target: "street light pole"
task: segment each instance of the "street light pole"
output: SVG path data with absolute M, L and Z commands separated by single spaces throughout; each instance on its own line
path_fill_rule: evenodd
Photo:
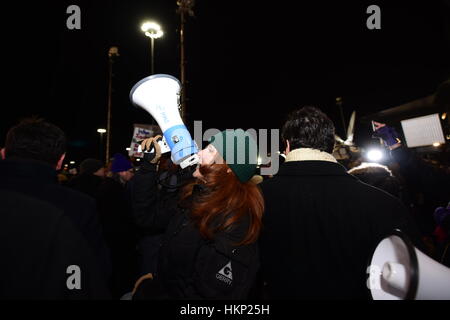
M 180 36 L 180 71 L 181 91 L 181 95 L 180 100 L 181 104 L 180 108 L 181 118 L 185 121 L 186 121 L 185 117 L 186 103 L 186 95 L 185 72 L 185 62 L 184 39 L 184 32 L 185 18 L 185 14 L 182 10 L 180 13 L 181 17 Z
M 154 40 L 159 38 L 163 36 L 163 32 L 161 28 L 161 26 L 154 22 L 146 22 L 142 24 L 141 29 L 143 31 L 146 36 L 150 38 L 150 66 L 151 74 L 154 74 Z
M 103 150 L 103 133 L 101 133 L 100 136 L 100 160 L 102 160 Z
M 154 38 L 152 37 L 150 37 L 151 47 L 151 75 L 155 74 L 154 73 Z
M 107 135 L 106 142 L 106 148 L 105 163 L 108 163 L 109 159 L 110 152 L 110 148 L 112 136 L 112 127 L 111 123 L 112 119 L 112 88 L 113 68 L 114 58 L 119 56 L 118 49 L 117 47 L 111 47 L 108 52 L 109 62 L 109 73 L 108 94 L 108 98 L 107 121 L 107 127 L 106 131 Z
M 343 127 L 343 136 L 346 137 L 345 139 L 347 139 L 346 135 L 346 130 L 347 130 L 346 126 L 345 119 L 343 111 L 343 106 L 342 108 L 343 102 L 343 101 L 342 97 L 337 97 L 336 100 L 336 104 L 338 107 L 340 111 L 340 114 Z
M 177 0 L 177 4 L 179 8 L 177 9 L 177 13 L 180 14 L 180 74 L 181 88 L 180 111 L 182 119 L 186 121 L 185 116 L 186 118 L 186 88 L 185 65 L 186 65 L 185 56 L 184 42 L 185 36 L 185 15 L 189 13 L 189 16 L 194 16 L 193 7 L 195 3 L 195 0 Z

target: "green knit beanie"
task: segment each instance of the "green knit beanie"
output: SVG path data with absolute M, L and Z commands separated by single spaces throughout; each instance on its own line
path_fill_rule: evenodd
M 255 175 L 257 166 L 257 144 L 253 137 L 248 132 L 244 132 L 241 128 L 234 130 L 225 130 L 211 137 L 210 142 L 217 150 L 221 155 L 225 161 L 241 182 L 247 182 Z

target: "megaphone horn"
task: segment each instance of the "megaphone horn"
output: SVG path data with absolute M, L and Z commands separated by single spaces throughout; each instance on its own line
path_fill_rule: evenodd
M 419 250 L 415 248 L 407 236 L 399 230 L 395 230 L 392 234 L 381 241 L 376 248 L 373 255 L 367 270 L 369 274 L 367 281 L 373 300 L 446 300 L 450 299 L 450 269 L 434 260 L 430 258 Z
M 158 124 L 171 151 L 172 161 L 184 168 L 190 165 L 197 164 L 199 160 L 197 155 L 198 149 L 189 132 L 183 122 L 180 115 L 179 110 L 180 91 L 181 87 L 179 80 L 171 75 L 163 74 L 156 74 L 143 79 L 134 85 L 130 92 L 130 100 L 134 105 L 142 108 L 151 114 Z

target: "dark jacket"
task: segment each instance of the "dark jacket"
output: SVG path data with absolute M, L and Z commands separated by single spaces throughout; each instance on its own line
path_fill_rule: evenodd
M 105 238 L 109 245 L 113 245 L 117 238 L 121 238 L 123 242 L 125 237 L 132 241 L 135 236 L 134 224 L 132 219 L 131 204 L 124 186 L 111 178 L 103 178 L 90 174 L 80 174 L 72 179 L 67 185 L 70 188 L 77 190 L 90 196 L 96 200 L 98 214 Z
M 111 264 L 109 254 L 97 216 L 95 200 L 90 197 L 72 189 L 62 186 L 57 183 L 56 170 L 50 166 L 39 162 L 27 160 L 11 160 L 7 159 L 0 161 L 0 188 L 17 192 L 34 197 L 40 200 L 48 202 L 64 212 L 85 238 L 92 249 L 106 277 L 110 276 L 111 270 Z
M 134 222 L 139 229 L 141 236 L 150 236 L 163 234 L 172 216 L 176 210 L 177 196 L 178 192 L 169 192 L 165 189 L 161 190 L 158 187 L 158 179 L 159 175 L 157 171 L 156 165 L 150 163 L 145 161 L 141 166 L 132 179 L 128 183 L 128 187 L 132 205 Z M 157 207 L 163 208 L 163 210 L 158 210 Z
M 450 199 L 450 177 L 449 173 L 429 164 L 417 157 L 411 150 L 404 146 L 395 149 L 390 152 L 392 157 L 399 165 L 399 170 L 395 173 L 400 175 L 405 182 L 411 195 L 408 205 L 413 208 L 414 216 L 420 228 L 422 234 L 430 236 L 436 227 L 433 217 L 433 213 L 436 208 L 446 205 Z
M 0 250 L 1 254 L 0 273 L 0 299 L 104 299 L 110 297 L 104 282 L 91 248 L 83 237 L 61 210 L 48 203 L 16 192 L 0 189 Z M 67 269 L 73 265 L 78 266 L 80 271 L 80 288 L 69 289 L 67 282 L 74 284 L 70 278 L 77 274 Z
M 160 288 L 159 295 L 171 299 L 242 299 L 246 298 L 255 278 L 259 265 L 258 251 L 256 244 L 236 247 L 235 244 L 243 239 L 248 227 L 248 221 L 243 221 L 226 232 L 217 233 L 211 241 L 202 237 L 198 229 L 190 218 L 188 209 L 182 209 L 178 204 L 178 194 L 174 192 L 163 194 L 155 192 L 157 181 L 156 169 L 141 169 L 134 178 L 134 202 L 138 211 L 136 217 L 141 225 L 155 232 L 165 231 L 159 254 L 157 271 L 154 282 Z M 204 191 L 201 187 L 197 187 L 190 201 L 195 201 L 196 194 Z
M 406 209 L 399 200 L 380 190 L 363 183 L 347 173 L 345 168 L 337 163 L 321 161 L 298 161 L 284 163 L 275 177 L 262 183 L 262 187 L 266 208 L 263 220 L 263 231 L 260 238 L 261 260 L 263 275 L 267 284 L 267 290 L 270 298 L 329 299 L 364 299 L 370 297 L 366 284 L 368 262 L 377 244 L 395 228 L 403 230 L 415 243 L 419 245 L 419 235 Z
M 136 231 L 132 218 L 131 208 L 131 204 L 127 196 L 125 188 L 122 184 L 110 178 L 102 178 L 90 173 L 88 174 L 81 174 L 73 178 L 67 185 L 67 186 L 89 195 L 96 200 L 100 223 L 102 227 L 105 239 L 111 254 L 112 267 L 111 288 L 114 298 L 120 298 L 124 294 L 131 291 L 138 276 L 137 272 Z

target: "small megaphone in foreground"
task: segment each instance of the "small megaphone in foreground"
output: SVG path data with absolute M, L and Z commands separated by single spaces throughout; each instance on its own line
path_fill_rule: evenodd
M 171 151 L 171 157 L 173 162 L 183 168 L 199 163 L 199 159 L 197 154 L 198 149 L 189 132 L 183 122 L 179 113 L 180 90 L 181 88 L 180 82 L 175 77 L 164 74 L 157 74 L 145 78 L 134 85 L 130 93 L 130 99 L 133 104 L 138 106 L 150 113 L 157 122 Z
M 390 236 L 382 240 L 378 245 L 375 250 L 367 270 L 369 274 L 367 284 L 374 300 L 446 300 L 450 299 L 450 269 L 443 265 L 433 260 L 413 246 L 411 242 L 404 233 L 399 230 L 395 230 Z

